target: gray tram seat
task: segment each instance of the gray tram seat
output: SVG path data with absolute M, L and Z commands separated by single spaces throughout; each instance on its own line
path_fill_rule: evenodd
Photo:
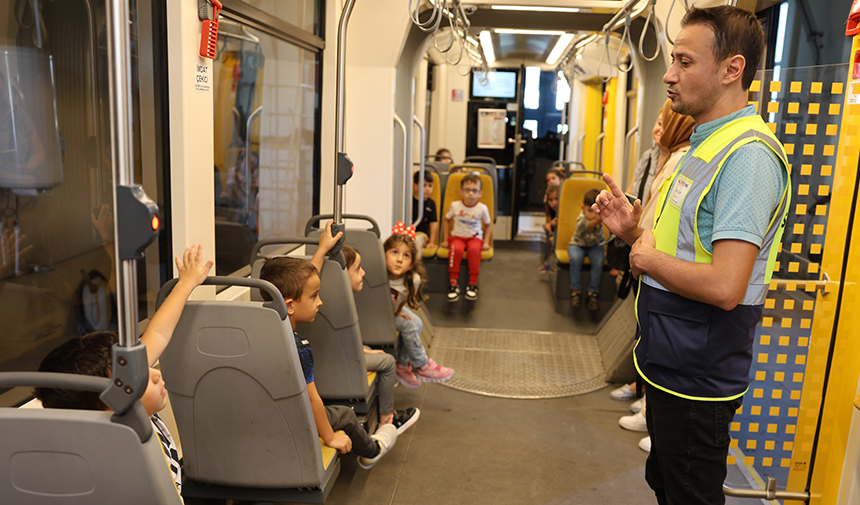
M 267 290 L 273 296 L 273 302 L 217 301 L 188 301 L 177 326 L 174 339 L 159 359 L 183 446 L 184 468 L 183 496 L 202 498 L 323 503 L 340 470 L 340 463 L 335 450 L 324 446 L 318 435 L 286 307 L 276 288 L 266 281 L 234 277 L 209 277 L 202 284 L 245 286 Z M 171 280 L 158 292 L 160 305 L 177 281 Z
M 108 503 L 122 503 L 132 505 L 178 505 L 182 503 L 165 460 L 162 448 L 142 405 L 138 402 L 122 416 L 109 412 L 82 410 L 1 408 L 0 413 L 0 432 L 3 438 L 0 451 L 0 502 L 24 505 L 84 505 Z M 0 374 L 0 387 L 28 386 L 65 388 L 101 392 L 111 387 L 110 379 L 80 375 L 34 372 L 7 372 Z M 137 431 L 130 426 L 139 426 Z
M 363 290 L 354 294 L 355 304 L 359 317 L 360 330 L 364 344 L 369 346 L 394 348 L 397 341 L 397 332 L 394 319 L 387 268 L 378 225 L 370 216 L 345 214 L 344 219 L 365 221 L 371 224 L 370 229 L 346 228 L 345 243 L 355 248 L 361 254 L 362 268 L 366 271 Z M 306 224 L 305 235 L 309 237 L 318 237 L 322 230 L 314 228 L 320 221 L 333 219 L 331 215 L 319 215 L 311 218 Z M 308 252 L 312 252 L 313 246 L 308 246 Z
M 425 170 L 432 171 L 438 174 L 440 179 L 440 191 L 444 192 L 444 188 L 446 183 L 449 168 L 451 164 L 446 162 L 432 161 L 428 159 L 425 163 Z
M 342 400 L 349 404 L 355 404 L 355 410 L 364 415 L 372 406 L 372 401 L 376 396 L 377 381 L 375 371 L 370 377 L 366 367 L 358 316 L 347 271 L 342 265 L 343 257 L 341 253 L 336 260 L 325 258 L 320 278 L 320 297 L 323 303 L 313 323 L 298 323 L 297 331 L 310 342 L 314 352 L 315 370 L 315 385 L 322 400 Z M 269 239 L 258 242 L 253 248 L 251 279 L 258 279 L 267 258 L 260 255 L 260 250 L 265 246 L 304 243 L 316 243 L 312 238 L 288 239 Z M 263 301 L 258 289 L 253 289 L 250 296 L 253 301 Z M 297 256 L 310 261 L 311 256 Z

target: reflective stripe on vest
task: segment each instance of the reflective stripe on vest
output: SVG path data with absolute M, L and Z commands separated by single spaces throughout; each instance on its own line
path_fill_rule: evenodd
M 705 249 L 700 240 L 697 220 L 699 208 L 707 195 L 727 158 L 739 148 L 752 142 L 760 142 L 768 146 L 782 162 L 783 169 L 787 171 L 786 155 L 782 146 L 758 115 L 739 118 L 725 125 L 705 140 L 696 150 L 684 157 L 672 177 L 668 178 L 661 189 L 653 231 L 657 249 L 682 260 L 700 263 L 712 263 L 712 254 Z M 764 303 L 783 232 L 790 201 L 790 178 L 776 210 L 773 214 L 754 264 L 749 286 L 741 305 L 759 305 Z M 653 287 L 668 290 L 646 274 L 642 281 Z

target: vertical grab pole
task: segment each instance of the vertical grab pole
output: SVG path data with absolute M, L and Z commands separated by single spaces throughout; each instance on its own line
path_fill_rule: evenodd
M 564 154 L 565 152 L 565 137 L 569 132 L 569 126 L 568 128 L 568 132 L 564 132 L 564 125 L 567 125 L 567 107 L 565 106 L 561 112 L 561 119 L 562 131 L 559 136 L 560 140 L 559 147 L 559 160 L 564 162 L 565 158 Z
M 259 107 L 253 111 L 246 121 L 246 138 L 245 161 L 245 199 L 246 225 L 251 227 L 250 186 L 251 188 L 251 163 L 252 143 L 251 130 L 252 124 L 256 116 L 260 114 L 262 110 L 262 106 Z M 234 106 L 234 111 L 236 110 Z
M 112 198 L 114 209 L 113 229 L 114 233 L 114 266 L 117 277 L 118 343 L 112 347 L 112 379 L 108 388 L 99 397 L 115 413 L 114 418 L 122 416 L 131 409 L 137 412 L 135 418 L 145 413 L 144 407 L 137 400 L 142 397 L 149 379 L 149 369 L 145 345 L 137 345 L 138 328 L 136 260 L 142 257 L 146 247 L 157 238 L 160 222 L 157 204 L 147 197 L 142 188 L 133 184 L 132 126 L 131 107 L 131 60 L 129 52 L 129 0 L 107 0 L 106 5 L 108 40 L 111 146 L 114 186 Z M 152 430 L 149 422 L 140 427 L 136 421 L 130 421 L 149 437 Z
M 418 126 L 421 132 L 421 145 L 419 171 L 419 191 L 421 191 L 423 196 L 423 189 L 425 169 L 426 141 L 427 143 L 425 126 L 418 120 L 417 116 L 413 116 L 413 123 Z M 412 224 L 417 228 L 418 224 L 423 220 L 424 214 L 424 205 L 419 203 L 417 217 Z M 406 184 L 408 188 L 408 179 Z
M 131 185 L 133 181 L 132 124 L 132 119 L 129 113 L 131 109 L 131 72 L 128 41 L 129 37 L 129 13 L 128 0 L 107 0 L 107 11 L 110 109 L 111 131 L 111 152 L 114 169 L 114 185 Z M 114 239 L 115 265 L 117 276 L 118 335 L 120 347 L 132 347 L 137 339 L 136 261 L 121 259 L 119 241 L 119 219 L 114 218 Z M 113 206 L 115 215 L 118 208 L 117 190 L 113 194 Z
M 404 179 L 403 184 L 403 188 L 401 212 L 402 217 L 401 221 L 405 223 L 408 222 L 407 209 L 407 198 L 409 186 L 408 185 L 409 179 L 407 175 L 408 167 L 409 169 L 407 154 L 408 147 L 407 138 L 407 130 L 404 122 L 395 113 L 393 117 L 394 121 L 400 128 L 403 135 L 403 175 Z
M 336 139 L 334 167 L 335 175 L 334 209 L 333 213 L 334 223 L 332 230 L 333 235 L 343 230 L 343 188 L 352 171 L 352 164 L 344 152 L 345 85 L 345 77 L 346 37 L 349 20 L 356 0 L 347 0 L 342 12 L 338 30 L 336 102 Z M 340 247 L 339 245 L 332 249 L 332 253 L 336 254 Z

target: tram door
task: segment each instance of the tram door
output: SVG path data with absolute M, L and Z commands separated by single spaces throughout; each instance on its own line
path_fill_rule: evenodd
M 837 390 L 832 374 L 843 374 L 848 390 L 856 387 L 858 365 L 840 367 L 859 344 L 853 339 L 844 338 L 843 326 L 856 317 L 857 305 L 846 302 L 847 269 L 857 268 L 858 246 L 849 228 L 856 218 L 856 189 L 858 182 L 858 127 L 860 123 L 860 84 L 848 64 L 779 69 L 759 73 L 750 90 L 750 100 L 785 146 L 791 168 L 792 198 L 786 228 L 762 318 L 756 330 L 750 388 L 730 428 L 732 439 L 729 453 L 727 487 L 748 492 L 757 489 L 763 499 L 769 479 L 775 479 L 777 498 L 769 503 L 804 503 L 781 496 L 785 492 L 812 493 L 811 503 L 835 503 L 845 448 L 830 447 L 831 431 L 844 426 L 845 420 L 830 412 L 830 403 L 836 400 Z M 840 466 L 834 467 L 824 455 L 834 450 Z M 825 488 L 826 480 L 836 478 L 835 488 Z M 827 489 L 828 499 L 819 502 L 822 489 Z M 851 55 L 860 48 L 856 40 Z M 741 495 L 728 489 L 727 494 Z

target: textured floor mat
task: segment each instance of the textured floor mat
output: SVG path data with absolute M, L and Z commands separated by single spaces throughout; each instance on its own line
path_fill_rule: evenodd
M 595 337 L 568 333 L 533 332 L 505 330 L 488 330 L 436 327 L 431 354 L 437 362 L 445 366 L 455 368 L 456 374 L 443 385 L 460 390 L 493 397 L 529 399 L 564 397 L 587 393 L 605 387 L 604 370 L 598 343 Z

